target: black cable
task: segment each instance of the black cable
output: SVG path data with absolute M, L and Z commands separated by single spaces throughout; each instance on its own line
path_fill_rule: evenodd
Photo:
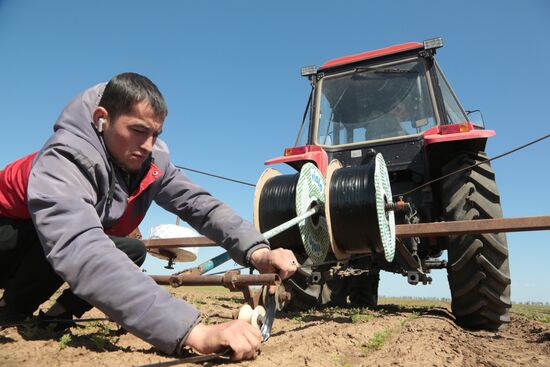
M 246 185 L 254 187 L 257 185 L 246 182 L 222 176 L 209 173 L 189 168 L 176 165 L 175 166 L 175 167 L 181 169 L 194 172 L 197 173 L 213 177 L 229 181 Z
M 265 182 L 260 195 L 258 213 L 259 231 L 263 233 L 271 229 L 296 217 L 296 190 L 299 174 L 291 174 L 274 176 Z M 303 246 L 298 226 L 295 226 L 269 239 L 272 248 L 283 247 L 293 250 L 303 249 Z
M 497 159 L 505 156 L 550 137 L 550 134 L 549 134 L 516 148 L 494 157 L 477 163 L 473 165 L 455 171 L 448 174 L 427 182 L 413 189 L 406 192 L 393 195 L 394 198 L 400 196 L 404 196 L 416 191 L 428 185 L 448 177 L 466 170 L 471 169 L 477 166 Z M 182 169 L 209 176 L 254 187 L 257 185 L 251 183 L 226 177 L 225 176 L 217 175 L 198 170 L 193 169 L 176 165 L 174 166 L 177 168 Z
M 446 178 L 458 173 L 468 170 L 480 165 L 497 159 L 505 156 L 522 149 L 526 147 L 539 142 L 550 137 L 550 133 L 540 138 L 534 140 L 523 145 L 501 154 L 489 159 L 481 161 L 477 163 L 470 166 L 465 167 L 440 177 L 429 181 L 413 189 L 406 192 L 393 195 L 394 198 L 407 195 L 420 189 L 435 182 L 439 181 Z
M 384 252 L 380 245 L 382 242 L 378 225 L 374 179 L 376 160 L 372 159 L 365 165 L 346 167 L 335 170 L 330 181 L 329 194 L 331 227 L 335 243 L 345 252 L 363 252 L 367 250 L 374 252 Z
M 181 358 L 168 361 L 164 362 L 153 363 L 139 366 L 140 367 L 165 367 L 179 365 L 189 363 L 201 363 L 210 361 L 219 358 L 223 357 L 227 357 L 231 354 L 232 350 L 231 348 L 228 348 L 223 351 L 219 353 L 210 354 L 206 355 L 199 355 L 188 357 Z
M 9 322 L 0 324 L 0 329 L 11 327 L 15 327 L 29 325 L 44 323 L 42 324 L 66 323 L 83 323 L 94 322 L 107 321 L 112 322 L 112 320 L 108 318 L 91 318 L 69 319 L 40 319 L 34 316 L 23 321 L 13 322 Z

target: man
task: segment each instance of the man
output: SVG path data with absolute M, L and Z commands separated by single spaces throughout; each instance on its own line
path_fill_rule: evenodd
M 18 306 L 18 297 L 32 299 L 32 312 L 55 291 L 62 281 L 67 281 L 73 294 L 71 300 L 80 299 L 80 312 L 90 303 L 129 331 L 167 353 L 177 352 L 186 345 L 202 353 L 210 353 L 231 346 L 234 359 L 252 358 L 260 345 L 261 335 L 257 329 L 239 320 L 217 325 L 201 324 L 198 311 L 184 301 L 174 298 L 139 270 L 143 249 L 135 242 L 120 244 L 120 237 L 128 236 L 139 224 L 153 200 L 160 206 L 185 220 L 198 231 L 222 245 L 239 264 L 248 264 L 263 272 L 277 272 L 284 279 L 296 271 L 294 254 L 287 250 L 279 249 L 271 251 L 264 237 L 231 209 L 191 181 L 171 164 L 166 146 L 159 138 L 167 111 L 163 96 L 149 79 L 135 73 L 124 73 L 113 78 L 109 83 L 96 85 L 75 98 L 64 110 L 54 126 L 54 133 L 39 152 L 9 165 L 0 174 L 0 242 L 0 258 L 9 260 L 13 265 L 8 274 L 0 273 L 4 295 L 1 305 L 8 310 Z M 49 312 L 49 316 L 70 313 L 74 314 L 74 304 L 61 299 Z M 43 291 L 28 296 L 26 289 Z M 47 264 L 39 267 L 28 264 Z
M 401 123 L 408 120 L 408 110 L 403 102 L 399 102 L 391 110 L 377 118 L 368 122 L 366 127 L 365 138 L 366 140 L 387 138 L 405 135 L 408 135 L 401 125 Z

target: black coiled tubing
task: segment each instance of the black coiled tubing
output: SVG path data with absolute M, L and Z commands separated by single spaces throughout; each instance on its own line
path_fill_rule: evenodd
M 299 178 L 299 173 L 291 175 L 282 175 L 276 176 L 268 180 L 265 184 L 260 195 L 259 206 L 259 217 L 260 231 L 263 233 L 297 216 L 295 203 L 297 182 Z M 294 226 L 289 229 L 269 239 L 272 248 L 282 247 L 297 251 L 303 251 L 303 245 L 298 226 Z
M 329 194 L 331 227 L 335 243 L 341 251 L 351 253 L 383 252 L 377 216 L 374 180 L 375 160 L 373 159 L 365 165 L 342 168 L 334 171 L 330 183 Z

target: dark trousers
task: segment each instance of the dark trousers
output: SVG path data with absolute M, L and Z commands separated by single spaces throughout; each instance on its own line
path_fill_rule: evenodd
M 49 299 L 64 282 L 55 272 L 46 258 L 34 227 L 32 220 L 24 220 L 4 218 L 0 218 L 0 288 L 4 289 L 3 297 L 10 309 L 21 314 L 32 314 L 41 304 Z M 110 236 L 116 247 L 125 253 L 136 265 L 141 266 L 146 258 L 146 250 L 142 241 L 131 238 Z M 80 317 L 84 313 L 92 308 L 90 304 L 79 298 L 68 289 L 56 300 L 75 316 Z

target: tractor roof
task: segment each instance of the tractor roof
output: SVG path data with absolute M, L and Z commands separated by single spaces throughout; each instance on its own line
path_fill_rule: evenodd
M 403 43 L 405 44 L 396 45 L 380 49 L 361 53 L 353 55 L 341 57 L 325 62 L 318 70 L 326 69 L 334 67 L 352 63 L 364 60 L 376 58 L 390 55 L 398 53 L 415 49 L 421 49 L 424 47 L 423 43 L 415 42 Z

